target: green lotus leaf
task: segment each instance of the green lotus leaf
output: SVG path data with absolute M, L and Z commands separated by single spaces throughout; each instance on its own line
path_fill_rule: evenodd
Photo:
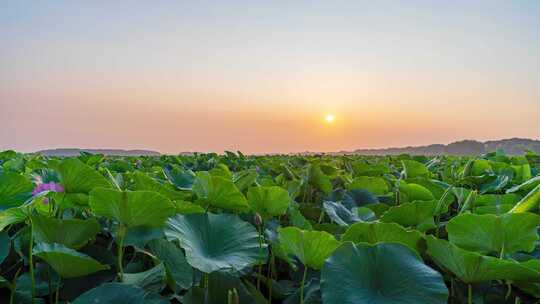
M 68 158 L 52 166 L 58 171 L 61 184 L 64 186 L 66 193 L 89 193 L 93 188 L 100 187 L 109 188 L 112 186 L 105 177 L 95 170 L 82 162 L 76 158 Z
M 30 198 L 32 197 L 33 183 L 23 176 L 17 173 L 0 171 L 0 211 L 21 205 Z
M 390 173 L 390 170 L 388 166 L 384 164 L 368 164 L 364 162 L 360 161 L 359 161 L 352 164 L 353 169 L 356 175 L 361 176 L 381 176 L 386 173 Z
M 490 161 L 482 159 L 476 159 L 478 160 L 474 160 L 471 168 L 471 172 L 472 176 L 481 176 L 485 174 L 493 173 L 493 169 L 490 163 Z
M 325 211 L 332 221 L 343 227 L 347 227 L 352 224 L 363 221 L 374 220 L 376 216 L 370 209 L 364 207 L 358 208 L 354 208 L 351 210 L 348 209 L 339 202 L 325 201 L 323 205 Z M 362 212 L 361 215 L 358 213 Z
M 162 226 L 167 219 L 175 213 L 175 206 L 171 201 L 159 193 L 147 191 L 121 191 L 103 188 L 97 188 L 91 191 L 89 200 L 90 206 L 94 214 L 115 220 L 128 227 L 140 226 L 155 227 Z
M 247 195 L 248 201 L 253 211 L 261 215 L 264 219 L 268 219 L 285 214 L 289 206 L 291 200 L 288 191 L 278 186 L 265 187 L 259 186 L 249 188 Z
M 475 202 L 475 206 L 487 206 L 510 205 L 515 205 L 522 198 L 518 195 L 513 193 L 508 193 L 510 194 L 505 194 L 501 195 L 497 194 L 486 194 L 477 196 Z
M 506 191 L 506 193 L 527 193 L 531 191 L 539 185 L 540 185 L 540 176 L 536 176 L 536 177 L 530 179 L 526 181 L 521 184 L 511 188 Z
M 423 164 L 417 161 L 413 160 L 401 160 L 404 172 L 404 176 L 406 179 L 410 178 L 423 177 L 427 177 L 431 174 L 427 167 Z
M 367 303 L 388 304 L 447 303 L 448 291 L 441 274 L 424 264 L 422 260 L 412 251 L 402 244 L 382 243 L 374 245 L 356 244 L 346 242 L 333 253 L 324 264 L 321 275 L 321 286 L 323 303 L 337 303 L 348 304 Z
M 420 242 L 423 238 L 423 235 L 419 231 L 413 230 L 408 231 L 403 227 L 395 223 L 389 223 L 374 222 L 370 223 L 358 223 L 351 225 L 344 234 L 340 240 L 344 242 L 349 241 L 355 243 L 361 243 L 375 244 L 384 242 L 397 243 L 401 243 L 419 254 L 421 253 Z
M 208 273 L 221 270 L 230 270 L 237 271 L 249 266 L 254 265 L 265 258 L 267 251 L 265 243 L 260 247 L 258 233 L 253 226 L 234 215 L 205 213 L 201 214 L 179 215 L 169 220 L 165 231 L 166 237 L 170 240 L 179 240 L 181 247 L 186 251 L 186 258 L 189 264 L 203 272 Z
M 419 185 L 425 188 L 430 191 L 433 195 L 435 200 L 440 200 L 445 194 L 448 189 L 449 185 L 444 184 L 440 181 L 426 178 L 422 177 L 407 179 L 406 182 Z M 451 204 L 454 200 L 454 195 L 447 195 L 444 200 L 445 205 Z
M 379 177 L 361 176 L 357 177 L 347 186 L 348 190 L 359 189 L 364 189 L 376 195 L 382 195 L 387 194 L 389 190 L 388 186 L 384 179 Z
M 168 180 L 179 189 L 184 190 L 191 190 L 195 179 L 195 173 L 190 170 L 186 170 L 177 165 L 168 165 L 163 170 Z
M 529 164 L 525 164 L 521 165 L 512 165 L 511 168 L 512 168 L 514 172 L 514 176 L 513 181 L 515 183 L 522 183 L 532 178 L 531 168 Z
M 424 231 L 435 228 L 434 217 L 435 210 L 437 203 L 436 201 L 415 201 L 395 206 L 389 209 L 380 217 L 380 222 L 391 223 L 393 222 L 405 227 L 414 227 L 418 230 L 423 232 Z
M 308 219 L 306 219 L 299 209 L 298 206 L 294 206 L 291 208 L 289 208 L 287 215 L 292 226 L 297 227 L 301 229 L 308 230 L 313 230 L 313 228 L 311 224 Z
M 503 253 L 511 254 L 520 251 L 532 252 L 535 247 L 535 241 L 539 240 L 537 228 L 540 224 L 540 216 L 530 213 L 517 213 L 515 214 L 504 214 L 499 216 L 488 214 L 484 215 L 470 214 L 462 214 L 451 219 L 446 226 L 448 233 L 448 238 L 450 242 L 464 249 L 474 251 L 485 254 L 496 253 L 505 254 Z
M 193 191 L 203 203 L 203 204 L 234 211 L 245 212 L 249 211 L 249 206 L 247 200 L 231 180 L 220 176 L 214 176 L 207 172 L 202 171 L 196 173 L 196 178 L 193 187 Z
M 24 222 L 27 217 L 27 212 L 26 208 L 22 207 L 18 207 L 16 208 L 12 208 L 2 211 L 0 211 L 0 231 L 4 230 L 4 228 L 10 225 L 16 224 L 19 223 Z
M 538 207 L 540 204 L 540 184 L 539 184 L 520 201 L 510 210 L 510 213 L 518 213 L 530 211 L 538 209 Z
M 134 183 L 133 190 L 149 191 L 153 191 L 158 193 L 172 200 L 182 200 L 186 199 L 189 195 L 184 192 L 176 191 L 171 184 L 162 184 L 156 180 L 149 176 L 141 172 L 137 171 L 132 175 Z
M 493 280 L 503 279 L 515 281 L 529 281 L 540 282 L 540 272 L 513 261 L 501 259 L 489 256 L 484 256 L 478 253 L 465 250 L 458 247 L 444 240 L 438 239 L 432 236 L 426 236 L 427 246 L 427 253 L 437 264 L 455 275 L 462 281 L 469 284 L 474 283 L 487 282 Z
M 238 173 L 234 175 L 233 179 L 234 183 L 238 189 L 242 192 L 250 187 L 256 180 L 258 176 L 258 174 L 255 169 L 251 169 L 249 170 L 245 170 Z
M 205 209 L 201 206 L 197 204 L 193 203 L 189 201 L 180 200 L 178 201 L 173 201 L 174 204 L 176 208 L 176 213 L 185 215 L 187 214 L 200 213 L 204 213 Z
M 435 200 L 433 193 L 423 186 L 417 184 L 411 183 L 406 183 L 402 181 L 399 187 L 400 194 L 400 198 L 402 202 L 423 201 L 428 201 Z
M 478 206 L 474 208 L 474 213 L 477 214 L 488 214 L 501 215 L 507 213 L 512 209 L 514 205 L 506 204 L 502 204 L 500 205 L 499 205 Z
M 308 179 L 309 183 L 326 194 L 330 194 L 332 190 L 332 184 L 330 179 L 321 169 L 320 165 L 316 164 L 313 164 L 309 166 L 308 175 Z
M 157 293 L 161 292 L 165 286 L 166 273 L 165 268 L 163 263 L 159 263 L 159 264 L 150 269 L 142 272 L 136 273 L 124 273 L 123 276 L 122 282 L 126 284 L 137 286 L 143 289 L 148 292 L 152 292 Z
M 169 281 L 173 283 L 171 287 L 175 291 L 177 285 L 183 289 L 189 289 L 193 283 L 193 269 L 188 263 L 182 250 L 173 243 L 162 239 L 156 239 L 148 243 L 151 252 L 164 264 Z
M 148 294 L 145 290 L 139 287 L 131 285 L 119 283 L 105 283 L 80 295 L 72 304 L 93 304 L 97 303 L 102 304 L 166 304 L 170 301 L 162 300 L 158 300 L 154 299 L 152 294 Z
M 133 227 L 127 230 L 124 235 L 123 244 L 124 247 L 129 246 L 133 246 L 139 248 L 143 248 L 151 241 L 155 239 L 160 239 L 164 238 L 164 234 L 163 227 L 158 227 L 136 226 L 138 227 Z M 119 238 L 119 233 L 123 233 L 117 230 L 122 227 L 117 226 L 114 231 L 116 236 L 115 241 L 118 246 Z
M 97 220 L 92 218 L 92 219 L 83 220 L 79 219 L 59 219 L 42 216 L 33 216 L 32 218 L 34 237 L 38 242 L 53 243 L 58 243 L 74 249 L 80 248 L 87 244 L 89 240 L 95 237 L 100 230 L 100 226 Z
M 379 203 L 379 199 L 369 191 L 364 189 L 352 189 L 354 190 L 347 191 L 344 196 L 342 203 L 348 208 L 358 207 Z
M 54 244 L 38 243 L 34 248 L 33 255 L 38 257 L 46 261 L 62 278 L 70 278 L 88 275 L 99 271 L 109 269 L 109 266 L 101 264 L 97 261 L 90 257 L 60 244 Z
M 295 227 L 278 228 L 280 246 L 286 254 L 290 254 L 295 256 L 305 265 L 317 270 L 321 269 L 324 262 L 341 243 L 332 235 L 323 231 L 307 231 L 301 230 Z

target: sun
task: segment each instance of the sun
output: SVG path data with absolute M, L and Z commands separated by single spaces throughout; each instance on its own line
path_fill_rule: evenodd
M 335 117 L 334 115 L 329 113 L 330 114 L 326 114 L 324 119 L 326 123 L 330 124 L 334 122 L 335 121 Z

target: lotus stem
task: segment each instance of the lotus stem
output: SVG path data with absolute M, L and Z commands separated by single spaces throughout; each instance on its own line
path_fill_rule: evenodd
M 509 282 L 507 282 L 507 292 L 505 296 L 505 300 L 508 300 L 510 298 L 512 291 L 512 284 Z
M 35 294 L 35 278 L 34 274 L 33 255 L 33 241 L 34 243 L 33 236 L 33 223 L 30 214 L 29 218 L 30 224 L 30 230 L 29 251 L 29 258 L 28 256 L 29 262 L 29 269 L 31 280 L 31 302 L 32 304 L 36 301 L 34 300 Z
M 56 292 L 55 300 L 55 304 L 58 304 L 59 300 L 59 295 L 61 282 L 61 278 L 59 278 L 57 287 Z
M 257 290 L 260 291 L 260 282 L 262 274 L 262 262 L 260 259 L 262 255 L 262 224 L 260 224 L 259 226 L 258 224 L 259 243 L 259 255 L 258 270 L 257 283 L 256 281 L 257 286 Z
M 270 250 L 270 262 L 268 274 L 268 281 L 269 295 L 269 299 L 268 303 L 271 303 L 272 301 L 272 295 L 273 281 L 272 283 L 273 277 L 273 269 L 275 264 L 275 260 L 274 255 L 272 250 Z
M 14 299 L 17 282 L 18 277 L 22 269 L 23 268 L 19 268 L 16 273 L 14 277 L 13 282 L 11 287 L 10 302 L 8 303 L 12 304 L 14 303 Z
M 308 266 L 304 265 L 304 269 L 303 276 L 301 283 L 300 292 L 300 304 L 304 304 L 304 288 L 305 282 L 307 275 L 307 267 Z
M 118 229 L 118 241 L 117 246 L 118 248 L 117 259 L 119 274 L 119 281 L 122 282 L 123 280 L 123 257 L 124 249 L 123 251 L 124 240 L 127 229 L 124 225 L 120 225 Z

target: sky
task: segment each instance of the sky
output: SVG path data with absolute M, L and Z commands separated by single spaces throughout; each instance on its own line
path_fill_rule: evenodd
M 248 153 L 261 153 L 352 150 L 356 149 L 445 143 L 465 139 L 487 140 L 514 137 L 540 138 L 540 1 L 153 1 L 9 1 L 0 1 L 0 150 L 11 149 L 26 152 L 49 148 L 103 148 L 150 149 L 166 153 L 238 150 Z M 324 120 L 330 113 L 336 118 L 331 124 Z

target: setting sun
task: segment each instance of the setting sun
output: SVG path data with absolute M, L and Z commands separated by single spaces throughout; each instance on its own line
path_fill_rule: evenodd
M 333 123 L 335 120 L 335 116 L 332 114 L 327 114 L 325 117 L 325 122 L 328 123 Z

